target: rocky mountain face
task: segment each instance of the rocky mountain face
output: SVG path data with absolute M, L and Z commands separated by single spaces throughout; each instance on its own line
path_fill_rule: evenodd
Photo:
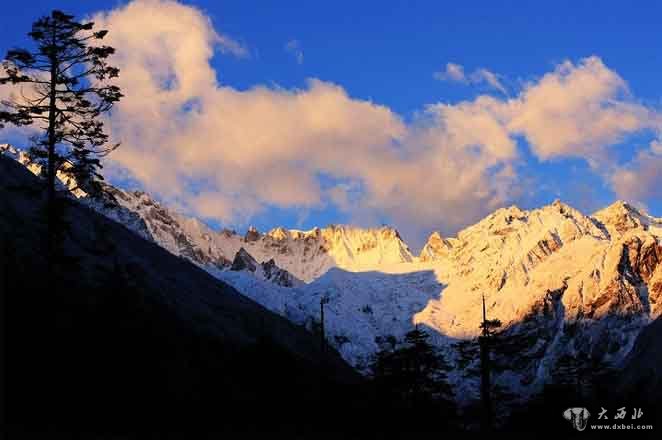
M 499 210 L 479 223 L 460 232 L 451 249 L 435 253 L 432 258 L 440 279 L 447 285 L 438 298 L 432 299 L 414 320 L 427 325 L 446 338 L 465 340 L 478 334 L 481 317 L 479 312 L 483 294 L 486 300 L 488 316 L 502 321 L 504 334 L 518 340 L 516 350 L 496 363 L 502 363 L 501 384 L 519 393 L 533 392 L 551 378 L 562 356 L 585 357 L 600 365 L 618 366 L 629 353 L 640 331 L 662 313 L 661 295 L 659 279 L 662 273 L 662 220 L 651 217 L 620 201 L 589 217 L 560 202 L 539 209 L 524 211 L 514 207 Z
M 662 312 L 662 221 L 621 201 L 589 216 L 559 201 L 529 212 L 514 206 L 498 210 L 450 238 L 433 232 L 419 256 L 413 256 L 395 229 L 387 227 L 365 229 L 348 226 L 332 226 L 304 231 L 277 228 L 263 234 L 252 227 L 243 237 L 230 230 L 214 231 L 196 219 L 185 217 L 152 200 L 147 194 L 108 188 L 117 203 L 90 202 L 93 207 L 172 252 L 191 261 L 265 307 L 297 323 L 312 327 L 319 318 L 320 299 L 327 298 L 325 325 L 330 343 L 353 365 L 363 372 L 382 341 L 390 336 L 400 339 L 416 322 L 428 328 L 439 348 L 456 368 L 450 375 L 460 394 L 469 398 L 477 394 L 477 378 L 469 374 L 478 361 L 474 344 L 482 317 L 482 300 L 485 296 L 488 318 L 502 321 L 501 332 L 515 343 L 509 355 L 495 355 L 500 369 L 496 382 L 521 395 L 537 392 L 552 376 L 564 356 L 582 357 L 601 365 L 620 366 L 631 351 L 640 332 Z
M 275 284 L 285 287 L 290 287 L 299 286 L 304 283 L 294 277 L 287 271 L 276 266 L 273 258 L 266 262 L 258 263 L 243 247 L 237 252 L 229 270 L 236 271 L 246 271 L 261 279 L 273 282 Z

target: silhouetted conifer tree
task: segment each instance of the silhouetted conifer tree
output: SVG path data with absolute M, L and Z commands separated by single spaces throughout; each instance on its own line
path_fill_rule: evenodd
M 447 372 L 450 368 L 439 351 L 429 343 L 429 334 L 417 327 L 405 335 L 404 343 L 398 344 L 384 344 L 383 348 L 377 352 L 371 365 L 371 371 L 380 401 L 387 402 L 396 407 L 401 406 L 405 409 L 418 409 L 449 401 L 452 397 L 452 391 L 447 379 Z
M 450 396 L 452 392 L 447 380 L 447 371 L 451 369 L 443 357 L 429 342 L 429 335 L 417 326 L 405 335 L 405 342 L 407 346 L 404 349 L 404 357 L 408 365 L 406 365 L 406 373 L 409 377 L 410 381 L 412 399 L 415 405 L 420 402 L 442 396 Z
M 481 335 L 479 338 L 480 354 L 481 388 L 481 399 L 483 406 L 483 429 L 488 431 L 493 429 L 494 425 L 493 414 L 492 395 L 493 391 L 491 383 L 491 376 L 492 370 L 490 354 L 491 345 L 494 343 L 495 330 L 501 326 L 500 320 L 488 320 L 486 313 L 485 299 L 483 295 L 482 302 L 483 319 L 480 325 Z
M 10 84 L 15 86 L 13 96 L 1 102 L 0 111 L 0 129 L 7 123 L 19 126 L 33 124 L 38 125 L 38 135 L 34 137 L 30 153 L 33 161 L 42 164 L 47 178 L 47 202 L 49 234 L 49 251 L 53 250 L 57 211 L 56 204 L 56 176 L 58 172 L 75 179 L 81 189 L 89 193 L 99 192 L 100 188 L 98 181 L 102 179 L 97 169 L 102 168 L 98 159 L 114 149 L 119 145 L 107 145 L 108 136 L 104 131 L 100 116 L 109 110 L 123 96 L 117 86 L 108 84 L 107 80 L 117 77 L 120 70 L 109 65 L 106 60 L 115 50 L 111 47 L 97 44 L 107 34 L 106 30 L 93 31 L 94 22 L 76 22 L 73 17 L 55 9 L 51 14 L 37 20 L 28 34 L 37 47 L 32 50 L 18 48 L 9 50 L 2 64 L 4 72 L 0 74 L 0 84 Z

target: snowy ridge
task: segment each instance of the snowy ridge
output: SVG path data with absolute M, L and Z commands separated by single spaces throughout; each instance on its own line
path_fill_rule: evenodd
M 34 162 L 25 151 L 17 149 L 9 144 L 0 144 L 0 154 L 15 160 L 23 165 L 35 175 L 40 175 L 42 171 L 42 166 L 38 163 Z M 82 198 L 88 195 L 81 189 L 78 186 L 74 179 L 64 173 L 58 170 L 56 184 L 62 190 L 68 191 L 68 194 L 77 198 Z M 70 166 L 68 163 L 64 167 Z
M 214 231 L 200 221 L 169 210 L 141 193 L 123 193 L 124 197 L 117 197 L 122 206 L 138 214 L 146 222 L 153 240 L 172 252 L 190 259 L 197 264 L 219 268 L 227 267 L 242 248 L 259 263 L 268 263 L 271 259 L 276 266 L 289 272 L 295 279 L 311 282 L 334 267 L 352 270 L 377 267 L 382 264 L 414 261 L 407 246 L 393 228 L 362 229 L 349 226 L 332 226 L 304 231 L 277 228 L 263 234 L 252 228 L 243 237 L 231 230 Z

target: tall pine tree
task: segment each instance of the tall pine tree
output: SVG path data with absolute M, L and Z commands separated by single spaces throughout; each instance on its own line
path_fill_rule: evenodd
M 0 129 L 7 123 L 19 126 L 35 124 L 38 135 L 34 136 L 30 152 L 34 161 L 41 164 L 46 171 L 49 243 L 51 253 L 56 225 L 56 177 L 58 172 L 74 179 L 82 190 L 91 194 L 100 190 L 99 182 L 102 178 L 98 171 L 101 166 L 99 160 L 119 145 L 108 145 L 108 135 L 104 132 L 103 123 L 100 117 L 122 98 L 121 90 L 107 81 L 118 76 L 120 70 L 107 64 L 107 58 L 114 53 L 114 48 L 99 44 L 108 32 L 104 30 L 93 31 L 94 22 L 77 22 L 73 17 L 55 9 L 51 14 L 37 20 L 28 34 L 35 44 L 35 48 L 31 50 L 19 48 L 9 50 L 2 64 L 4 72 L 0 72 L 0 84 L 9 84 L 14 86 L 12 97 L 1 102 L 0 109 Z
M 487 431 L 491 431 L 494 425 L 493 414 L 491 376 L 492 370 L 490 350 L 496 331 L 501 325 L 500 320 L 488 320 L 486 312 L 485 298 L 483 295 L 482 300 L 482 307 L 483 319 L 480 325 L 481 335 L 479 338 L 481 378 L 481 399 L 483 406 L 483 430 Z

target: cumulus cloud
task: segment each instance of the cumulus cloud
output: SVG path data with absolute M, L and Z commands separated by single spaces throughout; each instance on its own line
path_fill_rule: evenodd
M 302 49 L 301 44 L 298 40 L 294 39 L 287 42 L 284 47 L 285 51 L 291 54 L 299 65 L 303 64 L 304 58 L 304 54 Z
M 154 71 L 154 59 L 141 55 L 155 53 L 148 39 L 134 41 L 126 59 L 119 59 L 122 70 L 121 83 L 127 97 L 117 108 L 112 121 L 113 134 L 125 144 L 111 156 L 120 168 L 127 169 L 150 190 L 201 216 L 228 222 L 242 221 L 268 207 L 316 207 L 328 200 L 360 216 L 379 211 L 403 222 L 414 216 L 427 226 L 438 224 L 441 217 L 447 225 L 458 226 L 469 217 L 475 218 L 503 201 L 494 186 L 499 160 L 515 154 L 512 140 L 500 139 L 494 144 L 489 138 L 497 130 L 484 115 L 476 114 L 467 126 L 456 126 L 462 111 L 430 107 L 416 129 L 406 126 L 400 117 L 384 106 L 352 98 L 339 86 L 311 78 L 304 89 L 292 90 L 257 87 L 243 91 L 217 85 L 206 68 L 211 51 L 199 51 L 199 68 L 178 70 L 178 46 L 171 47 Z M 338 185 L 328 189 L 320 186 L 320 174 L 361 190 L 361 195 L 341 195 L 348 186 Z M 107 17 L 107 25 L 117 33 L 122 27 L 115 24 L 127 11 L 120 10 Z M 439 124 L 446 114 L 453 129 L 449 133 Z M 161 71 L 174 73 L 173 81 L 164 84 Z M 141 79 L 141 86 L 133 91 L 135 78 Z M 209 32 L 201 32 L 198 37 L 201 44 L 207 40 L 200 38 Z M 191 44 L 184 40 L 179 43 L 187 48 Z M 483 126 L 492 130 L 481 132 Z
M 210 62 L 216 48 L 228 47 L 201 11 L 170 0 L 138 0 L 95 18 L 110 31 L 106 42 L 119 50 L 113 60 L 122 69 L 119 82 L 126 96 L 116 108 L 109 122 L 113 137 L 124 144 L 111 155 L 113 172 L 131 175 L 149 190 L 192 214 L 230 224 L 240 224 L 269 207 L 313 209 L 332 204 L 360 219 L 389 218 L 398 226 L 408 225 L 414 233 L 439 227 L 450 233 L 518 196 L 518 168 L 521 164 L 518 143 L 523 136 L 541 161 L 574 155 L 596 160 L 627 135 L 656 125 L 654 113 L 630 99 L 624 81 L 594 56 L 574 64 L 567 61 L 537 81 L 531 82 L 516 97 L 503 99 L 485 95 L 455 104 L 439 103 L 428 105 L 408 124 L 388 107 L 349 96 L 342 86 L 312 78 L 300 90 L 261 86 L 241 91 L 219 83 Z M 447 77 L 475 81 L 459 65 L 447 65 Z M 483 71 L 482 80 L 497 88 L 498 78 Z
M 507 96 L 508 92 L 499 79 L 498 75 L 484 68 L 480 68 L 469 74 L 466 74 L 463 66 L 459 64 L 448 62 L 444 71 L 435 72 L 433 75 L 435 79 L 442 81 L 448 81 L 459 82 L 465 84 L 477 84 L 484 83 Z
M 383 147 L 402 135 L 405 129 L 398 116 L 386 108 L 367 101 L 352 100 L 340 86 L 313 79 L 302 90 L 287 90 L 262 87 L 241 91 L 218 85 L 209 61 L 215 44 L 214 33 L 208 20 L 196 9 L 173 2 L 139 1 L 96 18 L 102 25 L 113 30 L 107 37 L 108 43 L 120 49 L 114 61 L 121 67 L 120 85 L 126 95 L 110 121 L 114 136 L 122 139 L 124 146 L 113 155 L 114 161 L 151 189 L 203 215 L 229 221 L 237 216 L 250 215 L 269 205 L 286 207 L 319 205 L 322 195 L 317 176 L 320 171 L 339 177 L 355 176 L 371 155 L 388 155 L 389 151 Z M 151 15 L 150 27 L 141 34 L 133 24 L 136 16 Z M 347 164 L 346 157 L 356 157 L 352 164 Z
M 606 148 L 619 142 L 627 135 L 645 128 L 653 128 L 659 123 L 655 114 L 630 99 L 626 83 L 619 75 L 606 67 L 598 57 L 592 56 L 575 65 L 570 60 L 563 63 L 537 81 L 529 84 L 519 98 L 510 102 L 510 114 L 509 129 L 526 137 L 537 156 L 544 160 L 559 157 L 584 157 L 598 162 L 606 154 Z

